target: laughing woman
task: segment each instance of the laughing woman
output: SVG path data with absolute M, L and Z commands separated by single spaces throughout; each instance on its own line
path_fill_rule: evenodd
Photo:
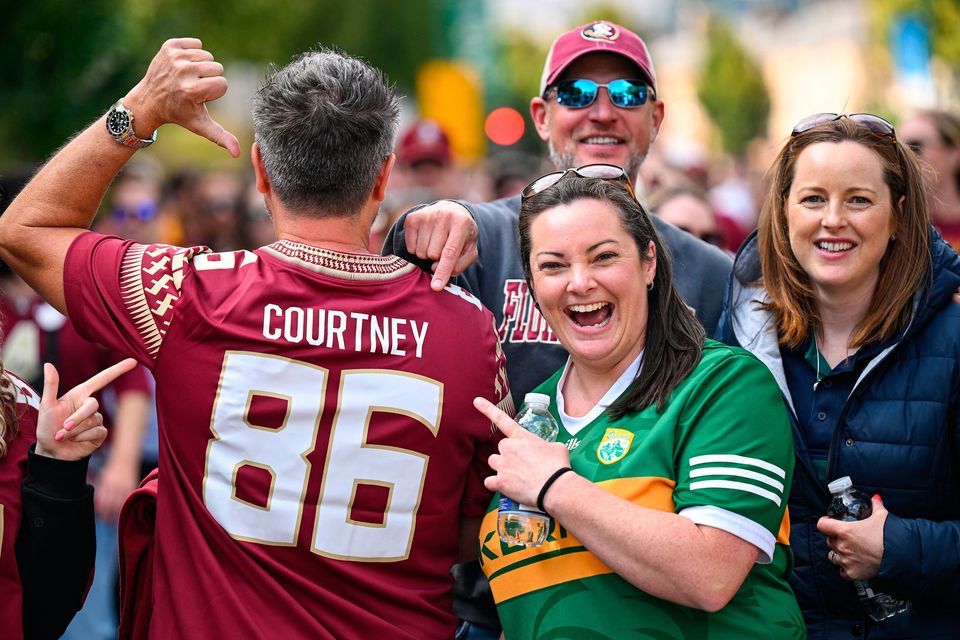
M 724 340 L 748 348 L 765 362 L 779 383 L 793 420 L 797 464 L 790 498 L 791 542 L 796 561 L 793 583 L 811 638 L 956 638 L 960 625 L 960 437 L 957 425 L 960 396 L 960 307 L 950 299 L 960 283 L 960 258 L 930 227 L 919 166 L 913 153 L 899 142 L 891 124 L 870 114 L 818 114 L 800 122 L 773 165 L 770 188 L 755 237 L 747 240 L 737 258 L 722 329 Z M 874 495 L 872 516 L 860 522 L 840 522 L 823 518 L 829 502 L 827 482 L 849 475 L 855 486 Z M 910 610 L 879 623 L 869 619 L 850 580 L 868 580 L 875 589 L 913 603 Z
M 762 364 L 745 351 L 704 340 L 704 331 L 673 287 L 669 261 L 646 213 L 636 201 L 621 169 L 608 165 L 591 165 L 539 178 L 524 191 L 519 224 L 521 253 L 527 279 L 537 304 L 569 356 L 566 366 L 537 390 L 551 396 L 551 411 L 561 426 L 558 443 L 544 443 L 480 398 L 476 404 L 507 436 L 490 462 L 497 474 L 487 479 L 487 486 L 525 504 L 539 504 L 554 518 L 549 537 L 541 547 L 512 547 L 500 542 L 496 532 L 496 510 L 488 513 L 481 531 L 481 563 L 490 583 L 507 638 L 803 638 L 803 623 L 785 577 L 791 563 L 784 518 L 785 501 L 792 475 L 793 453 L 788 421 L 776 384 Z

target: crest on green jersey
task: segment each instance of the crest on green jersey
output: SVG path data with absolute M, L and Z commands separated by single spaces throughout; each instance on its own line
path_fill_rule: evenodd
M 607 428 L 597 448 L 597 458 L 604 464 L 612 464 L 622 459 L 628 453 L 635 435 L 632 432 L 622 429 L 610 427 L 612 428 Z

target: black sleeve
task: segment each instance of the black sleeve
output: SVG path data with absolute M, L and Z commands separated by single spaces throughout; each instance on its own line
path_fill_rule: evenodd
M 23 616 L 24 636 L 27 640 L 59 638 L 82 605 L 92 577 L 95 555 L 95 538 L 93 488 L 86 481 L 88 459 L 76 461 L 62 461 L 35 454 L 33 444 L 29 452 L 27 475 L 21 485 L 23 516 L 15 547 L 23 594 Z

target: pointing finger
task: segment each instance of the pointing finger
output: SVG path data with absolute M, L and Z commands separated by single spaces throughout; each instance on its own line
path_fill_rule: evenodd
M 508 437 L 512 437 L 521 434 L 528 433 L 498 407 L 482 397 L 476 397 L 474 400 L 474 407 L 490 420 L 496 427 Z
M 137 363 L 135 359 L 131 358 L 127 358 L 112 366 L 96 374 L 89 379 L 81 383 L 72 389 L 69 393 L 74 394 L 82 398 L 92 395 L 106 386 L 125 373 L 130 371 L 135 368 Z

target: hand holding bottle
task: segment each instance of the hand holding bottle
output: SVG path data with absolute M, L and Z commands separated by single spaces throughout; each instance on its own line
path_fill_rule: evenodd
M 883 552 L 883 528 L 888 513 L 879 495 L 872 497 L 872 514 L 864 520 L 853 522 L 846 522 L 826 517 L 821 518 L 816 526 L 820 532 L 827 536 L 827 545 L 831 550 L 829 558 L 840 570 L 841 576 L 849 580 L 870 580 L 878 575 Z

